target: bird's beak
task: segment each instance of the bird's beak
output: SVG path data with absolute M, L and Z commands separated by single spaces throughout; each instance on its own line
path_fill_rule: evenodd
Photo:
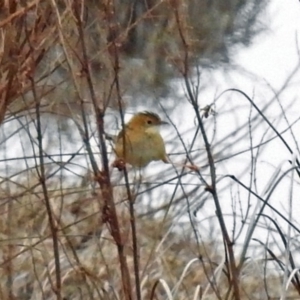
M 169 125 L 169 123 L 165 121 L 161 121 L 160 124 L 161 125 Z

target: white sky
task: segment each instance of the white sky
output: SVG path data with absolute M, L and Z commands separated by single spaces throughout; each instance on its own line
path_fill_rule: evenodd
M 236 60 L 247 69 L 268 80 L 274 87 L 279 87 L 290 73 L 299 59 L 297 56 L 296 37 L 298 37 L 298 44 L 300 47 L 300 38 L 299 34 L 300 24 L 300 5 L 299 1 L 293 0 L 291 1 L 271 0 L 266 15 L 265 20 L 267 20 L 266 24 L 270 24 L 271 26 L 270 30 L 258 38 L 250 48 L 240 52 Z

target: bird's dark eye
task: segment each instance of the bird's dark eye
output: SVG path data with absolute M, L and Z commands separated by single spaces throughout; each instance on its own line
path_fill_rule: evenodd
M 152 124 L 152 120 L 147 120 L 147 124 Z

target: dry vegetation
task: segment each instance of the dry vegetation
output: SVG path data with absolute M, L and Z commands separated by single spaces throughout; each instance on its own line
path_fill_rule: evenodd
M 219 206 L 213 158 L 203 125 L 206 119 L 202 117 L 195 92 L 190 85 L 191 69 L 196 65 L 205 66 L 230 60 L 230 46 L 247 44 L 260 28 L 256 22 L 259 10 L 265 6 L 263 1 L 213 1 L 28 1 L 0 1 L 0 108 L 2 168 L 0 188 L 0 266 L 0 299 L 235 299 L 277 299 L 281 292 L 281 277 L 268 272 L 267 259 L 241 258 L 237 257 Z M 163 200 L 159 209 L 134 203 L 139 197 L 138 190 L 129 185 L 125 171 L 125 184 L 118 184 L 111 178 L 109 147 L 104 138 L 104 118 L 108 108 L 117 110 L 122 118 L 126 107 L 138 105 L 136 100 L 129 101 L 126 97 L 141 94 L 148 95 L 153 88 L 157 97 L 166 93 L 167 80 L 175 75 L 183 77 L 187 90 L 186 101 L 194 107 L 198 128 L 204 137 L 202 144 L 206 149 L 205 161 L 209 161 L 210 179 L 203 179 L 201 173 L 196 174 L 199 186 L 177 197 L 160 195 Z M 214 199 L 224 244 L 214 239 L 202 240 L 191 222 L 174 229 L 173 218 L 176 213 L 176 204 L 191 197 L 198 199 L 204 194 Z M 78 144 L 83 148 L 68 155 L 64 154 L 64 143 L 74 147 Z M 10 160 L 10 153 L 22 149 L 26 155 Z M 153 186 L 145 184 L 148 197 L 159 197 L 153 193 Z M 8 150 L 6 142 L 12 136 L 16 137 Z M 300 285 L 297 277 L 294 282 L 295 290 L 299 292 Z M 75 130 L 81 138 L 80 143 L 72 137 Z M 93 148 L 92 141 L 95 137 L 97 150 Z M 27 141 L 22 143 L 19 134 Z M 277 263 L 280 258 L 271 256 Z M 206 111 L 206 118 L 212 112 Z M 53 148 L 58 155 L 52 155 Z

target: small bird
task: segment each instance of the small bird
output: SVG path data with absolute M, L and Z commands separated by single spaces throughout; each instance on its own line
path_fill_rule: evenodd
M 166 122 L 161 120 L 157 114 L 147 111 L 141 112 L 134 115 L 131 119 L 119 133 L 116 139 L 114 150 L 118 160 L 131 165 L 134 167 L 143 168 L 153 161 L 157 161 L 161 160 L 165 163 L 171 163 L 166 153 L 164 141 L 159 132 L 159 125 L 169 124 Z
M 160 160 L 167 164 L 178 165 L 182 167 L 186 167 L 194 171 L 200 171 L 197 166 L 185 164 L 174 164 L 170 159 L 166 153 L 165 144 L 163 139 L 159 132 L 159 126 L 167 124 L 169 123 L 161 120 L 157 114 L 147 111 L 141 112 L 134 115 L 131 119 L 119 133 L 115 140 L 114 152 L 115 152 L 117 158 L 113 165 L 120 170 L 124 168 L 126 162 L 127 163 L 136 168 L 142 168 L 146 166 L 151 162 Z

